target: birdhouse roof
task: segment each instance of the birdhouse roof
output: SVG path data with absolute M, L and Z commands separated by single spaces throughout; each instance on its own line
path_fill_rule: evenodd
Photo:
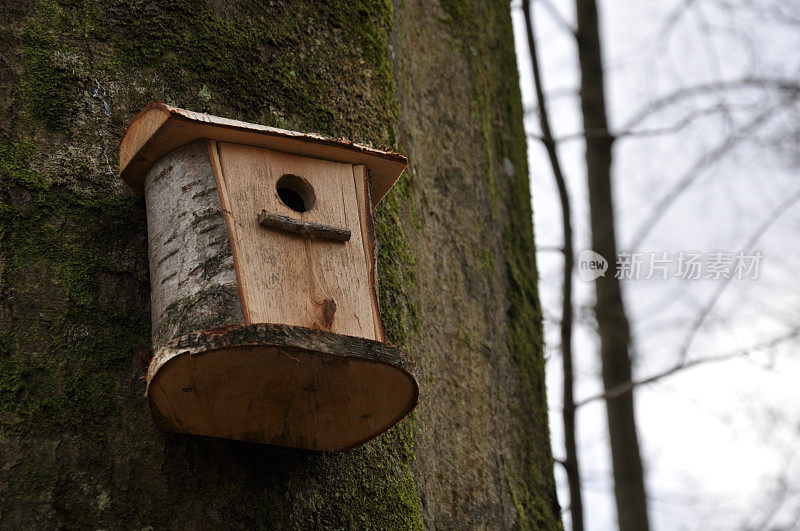
M 326 137 L 317 134 L 297 132 L 200 113 L 170 106 L 162 102 L 153 102 L 140 112 L 128 126 L 120 143 L 120 178 L 136 193 L 143 194 L 145 177 L 150 168 L 165 155 L 179 147 L 199 139 L 208 139 L 257 146 L 290 154 L 331 161 L 368 166 L 371 172 L 373 186 L 372 205 L 377 205 L 401 175 L 407 165 L 407 159 L 402 155 L 343 140 Z

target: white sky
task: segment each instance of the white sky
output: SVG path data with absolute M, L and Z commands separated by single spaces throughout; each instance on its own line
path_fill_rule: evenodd
M 637 391 L 637 417 L 647 477 L 652 527 L 657 530 L 696 529 L 792 529 L 800 503 L 800 456 L 794 456 L 800 442 L 800 364 L 796 353 L 800 343 L 796 340 L 743 359 L 697 367 Z M 653 205 L 709 153 L 732 138 L 737 142 L 718 161 L 705 167 L 678 200 L 667 209 L 637 251 L 741 251 L 772 212 L 800 189 L 800 103 L 782 98 L 778 92 L 752 89 L 717 93 L 670 107 L 639 127 L 650 130 L 674 125 L 700 110 L 703 116 L 673 134 L 619 140 L 615 148 L 614 181 L 619 247 L 627 250 Z M 655 99 L 684 86 L 749 77 L 783 78 L 800 82 L 800 3 L 775 0 L 695 0 L 692 8 L 667 26 L 671 14 L 688 1 L 599 0 L 610 119 L 615 130 Z M 800 227 L 800 202 L 781 215 L 753 247 L 764 254 L 759 280 L 730 282 L 688 351 L 691 359 L 725 353 L 765 343 L 800 326 L 800 247 L 796 236 Z M 644 377 L 672 366 L 692 321 L 719 286 L 719 280 L 627 280 L 623 286 L 638 353 L 635 376 Z M 563 456 L 558 320 L 560 311 L 561 257 L 550 249 L 561 246 L 560 209 L 547 158 L 536 140 L 528 141 L 541 293 L 546 317 L 550 418 L 554 455 Z M 577 55 L 573 40 L 541 0 L 535 3 L 536 29 L 552 124 L 557 137 L 580 132 Z M 578 409 L 578 430 L 586 524 L 590 531 L 616 528 L 604 405 L 596 401 Z M 600 392 L 599 365 L 591 315 L 592 285 L 575 277 L 578 327 L 575 338 L 578 401 Z M 571 141 L 560 144 L 560 153 L 572 199 L 577 252 L 588 248 L 589 234 L 582 143 Z M 522 17 L 517 1 L 513 9 L 523 100 L 527 109 L 535 103 Z M 573 0 L 550 0 L 568 23 L 574 21 Z M 556 472 L 562 506 L 569 504 L 564 474 L 557 465 Z M 766 117 L 760 126 L 745 133 L 737 131 L 760 115 Z M 530 133 L 539 132 L 534 112 L 525 120 Z M 771 521 L 766 521 L 776 499 L 784 501 Z M 781 495 L 781 481 L 786 481 L 793 496 Z

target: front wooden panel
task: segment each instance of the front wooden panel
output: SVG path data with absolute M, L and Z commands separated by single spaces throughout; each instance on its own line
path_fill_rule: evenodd
M 261 148 L 229 143 L 208 142 L 230 231 L 242 302 L 247 323 L 285 324 L 332 331 L 340 334 L 382 340 L 376 302 L 371 282 L 372 268 L 369 236 L 366 243 L 362 232 L 369 211 L 359 207 L 357 187 L 366 186 L 363 167 L 290 155 Z M 296 219 L 351 229 L 351 239 L 344 243 L 304 237 L 258 226 L 257 216 L 262 210 Z M 316 198 L 314 208 L 300 214 L 284 205 L 277 194 L 276 183 L 285 174 L 299 175 L 313 187 Z M 325 299 L 331 299 L 337 304 L 332 322 L 328 323 L 322 313 Z

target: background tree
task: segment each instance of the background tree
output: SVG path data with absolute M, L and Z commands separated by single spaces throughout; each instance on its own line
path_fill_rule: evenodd
M 0 470 L 0 521 L 10 527 L 311 527 L 340 528 L 499 527 L 559 528 L 559 508 L 555 495 L 544 392 L 542 344 L 524 135 L 508 4 L 502 1 L 339 2 L 68 1 L 0 2 Z M 422 402 L 416 414 L 374 442 L 348 454 L 328 455 L 227 441 L 155 433 L 148 415 L 136 352 L 150 343 L 144 204 L 117 180 L 117 143 L 127 122 L 149 101 L 160 99 L 184 107 L 249 121 L 388 145 L 405 152 L 412 162 L 404 178 L 377 211 L 381 308 L 388 339 L 413 351 L 422 366 Z
M 631 382 L 630 331 L 619 281 L 612 273 L 595 279 L 596 300 L 594 310 L 599 340 L 604 385 L 618 522 L 621 530 L 643 530 L 648 528 L 645 488 L 633 403 L 633 394 L 628 391 L 612 394 L 608 393 Z M 576 40 L 580 70 L 580 100 L 584 130 L 585 156 L 591 223 L 591 241 L 593 250 L 607 257 L 616 257 L 617 250 L 611 174 L 613 137 L 609 131 L 606 113 L 605 88 L 597 7 L 594 1 L 576 1 L 577 25 L 574 29 L 560 19 Z M 563 241 L 563 293 L 559 326 L 563 389 L 562 412 L 565 447 L 565 457 L 562 463 L 566 471 L 570 495 L 570 523 L 573 530 L 582 530 L 584 522 L 575 418 L 574 377 L 572 344 L 574 249 L 569 195 L 558 151 L 558 145 L 551 128 L 538 57 L 530 1 L 522 0 L 522 6 L 541 135 L 537 137 L 544 146 L 557 187 L 561 210 Z
M 615 225 L 615 203 L 612 193 L 612 150 L 614 137 L 609 130 L 607 118 L 603 58 L 596 0 L 576 0 L 576 36 L 580 73 L 580 97 L 585 143 L 585 156 L 590 212 L 592 249 L 610 261 L 616 261 L 617 243 Z M 618 523 L 621 531 L 643 531 L 648 529 L 647 505 L 632 392 L 606 399 L 606 406 Z M 630 328 L 618 278 L 611 273 L 595 279 L 595 317 L 598 327 L 603 385 L 608 390 L 631 380 L 632 374 L 630 352 L 631 341 Z
M 581 437 L 578 441 L 587 527 L 604 529 L 613 524 L 611 472 L 607 470 L 601 407 L 637 391 L 638 421 L 649 478 L 648 512 L 658 528 L 776 528 L 792 528 L 799 514 L 789 478 L 799 476 L 795 455 L 797 411 L 787 393 L 795 387 L 787 375 L 797 367 L 797 278 L 794 240 L 800 191 L 797 187 L 799 83 L 797 56 L 784 52 L 800 47 L 798 6 L 770 0 L 678 0 L 658 4 L 596 2 L 595 13 L 583 2 L 542 0 L 536 3 L 542 46 L 539 62 L 551 86 L 526 88 L 527 100 L 540 105 L 529 113 L 533 156 L 550 157 L 549 141 L 556 146 L 575 216 L 577 249 L 594 248 L 595 209 L 608 210 L 599 220 L 607 224 L 614 215 L 620 249 L 675 258 L 689 250 L 761 253 L 763 260 L 757 280 L 743 281 L 734 277 L 682 279 L 674 263 L 667 280 L 649 279 L 646 260 L 637 280 L 622 282 L 630 339 L 631 378 L 604 387 L 594 353 L 602 349 L 603 319 L 614 318 L 588 312 L 595 301 L 590 285 L 576 281 L 574 375 Z M 564 301 L 555 279 L 561 277 L 561 259 L 547 251 L 559 250 L 548 242 L 541 246 L 547 327 L 555 345 L 565 323 L 555 308 Z M 548 192 L 550 177 L 535 183 L 539 232 L 551 235 L 563 224 L 557 207 L 542 216 L 548 205 L 560 205 L 561 188 Z M 613 160 L 608 200 L 595 204 L 596 189 L 572 177 L 602 173 L 603 159 L 585 157 L 583 143 L 589 148 L 607 145 L 607 160 Z M 593 70 L 603 72 L 603 83 L 586 82 L 586 47 L 593 45 L 590 33 L 580 31 L 581 17 L 599 27 L 604 55 L 596 54 Z M 548 100 L 553 132 L 536 123 L 542 100 Z M 523 18 L 518 19 L 518 50 L 526 50 Z M 559 380 L 567 374 L 550 375 L 555 398 L 562 392 Z M 595 100 L 588 110 L 608 116 L 587 121 L 587 100 Z M 748 503 L 766 490 L 769 503 Z M 569 423 L 564 422 L 564 441 L 569 445 Z M 736 462 L 734 478 L 724 472 Z M 614 456 L 614 488 L 619 486 Z M 565 386 L 563 409 L 570 408 Z M 555 423 L 556 441 L 562 427 Z
M 561 250 L 563 255 L 563 285 L 561 298 L 560 333 L 560 349 L 562 364 L 562 414 L 564 434 L 565 458 L 560 462 L 566 471 L 569 490 L 569 509 L 570 523 L 573 531 L 583 531 L 584 521 L 579 457 L 577 451 L 577 430 L 575 420 L 574 376 L 572 347 L 573 341 L 572 328 L 574 313 L 573 304 L 574 244 L 571 216 L 571 203 L 558 151 L 558 147 L 551 128 L 547 103 L 544 93 L 541 69 L 539 64 L 537 40 L 533 28 L 533 11 L 529 0 L 522 0 L 522 9 L 524 17 L 526 38 L 529 52 L 541 134 L 540 140 L 545 148 L 558 192 L 561 214 L 563 245 Z

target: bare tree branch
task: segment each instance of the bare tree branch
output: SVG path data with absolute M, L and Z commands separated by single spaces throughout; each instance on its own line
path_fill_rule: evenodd
M 771 90 L 786 93 L 791 97 L 800 97 L 800 82 L 795 79 L 767 78 L 763 77 L 745 77 L 734 80 L 724 80 L 698 84 L 682 88 L 648 103 L 641 109 L 633 114 L 623 125 L 621 131 L 633 130 L 646 120 L 666 108 L 685 100 L 718 92 L 757 89 Z
M 551 17 L 557 24 L 568 32 L 575 38 L 577 35 L 577 30 L 573 24 L 569 22 L 553 4 L 550 0 L 539 0 L 543 8 L 549 13 Z
M 721 282 L 710 299 L 702 309 L 693 323 L 683 342 L 679 352 L 679 359 L 684 360 L 697 334 L 708 316 L 725 290 L 730 285 L 733 275 L 731 275 Z M 788 209 L 800 200 L 800 191 L 798 191 L 783 202 L 767 216 L 760 226 L 753 232 L 745 247 L 750 252 L 760 239 Z
M 681 19 L 694 3 L 696 0 L 684 0 L 670 12 L 658 33 L 655 40 L 658 41 L 664 40 L 668 35 L 677 25 Z
M 559 144 L 571 141 L 583 141 L 586 137 L 599 138 L 607 137 L 614 139 L 637 138 L 657 136 L 678 133 L 700 118 L 722 112 L 728 113 L 733 105 L 723 103 L 719 103 L 704 109 L 699 109 L 694 111 L 673 124 L 651 129 L 640 129 L 622 130 L 614 132 L 602 131 L 583 131 L 566 134 L 555 139 L 556 143 Z M 528 133 L 528 137 L 542 142 L 542 136 L 538 134 Z
M 722 362 L 744 357 L 748 357 L 757 352 L 772 349 L 786 342 L 800 337 L 800 326 L 786 334 L 773 339 L 765 343 L 723 354 L 707 356 L 692 360 L 684 360 L 665 370 L 643 379 L 624 383 L 606 392 L 589 397 L 576 403 L 576 408 L 598 400 L 605 400 L 617 397 L 623 394 L 630 392 L 637 387 L 657 382 L 667 377 L 691 368 L 703 365 Z
M 577 97 L 579 93 L 579 89 L 568 87 L 563 87 L 565 88 L 552 89 L 545 92 L 547 101 L 551 102 L 564 98 L 573 98 Z M 534 114 L 538 115 L 538 105 L 535 103 L 524 109 L 524 114 L 526 118 Z
M 741 127 L 732 135 L 693 164 L 667 193 L 655 202 L 645 220 L 636 231 L 628 248 L 632 250 L 638 249 L 668 208 L 685 192 L 704 170 L 720 160 L 730 151 L 740 143 L 747 138 L 747 134 L 751 133 L 763 124 L 773 113 L 773 109 L 769 108 L 758 114 Z
M 698 315 L 685 338 L 679 351 L 679 361 L 672 367 L 662 372 L 641 380 L 632 380 L 621 384 L 601 394 L 593 396 L 576 403 L 576 407 L 601 399 L 612 399 L 632 391 L 638 386 L 655 382 L 688 368 L 704 364 L 725 361 L 738 357 L 747 356 L 753 351 L 767 349 L 800 335 L 799 328 L 764 345 L 749 349 L 739 350 L 732 353 L 701 358 L 693 360 L 687 360 L 688 353 L 694 338 L 718 300 L 733 277 L 731 276 L 723 281 Z M 752 234 L 745 247 L 749 251 L 786 211 L 800 200 L 800 190 L 772 211 Z

